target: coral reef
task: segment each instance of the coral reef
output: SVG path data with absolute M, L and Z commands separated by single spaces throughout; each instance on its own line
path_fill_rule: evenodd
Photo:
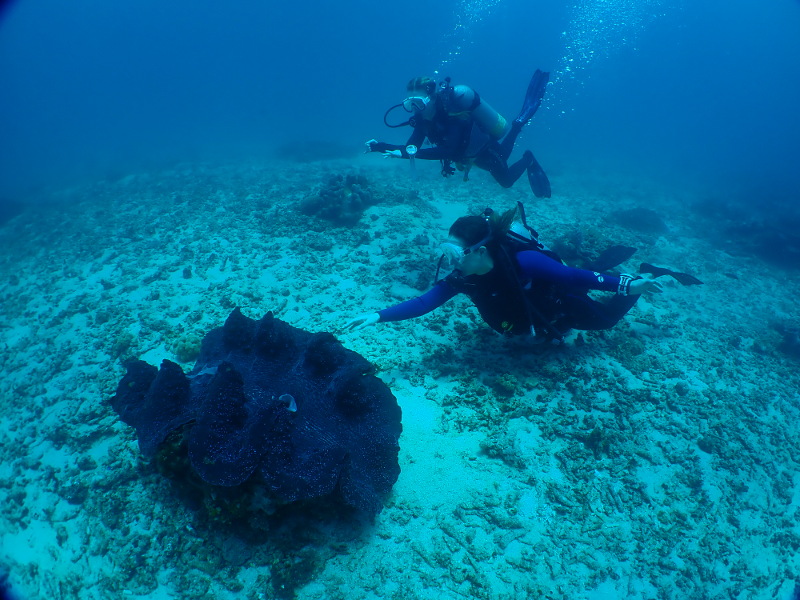
M 353 174 L 338 174 L 330 177 L 326 184 L 304 198 L 300 203 L 300 211 L 304 214 L 310 216 L 316 216 L 330 221 L 337 225 L 352 225 L 360 219 L 365 209 L 376 203 L 377 199 L 364 176 Z
M 800 212 L 793 199 L 783 197 L 761 198 L 756 203 L 749 197 L 737 199 L 709 197 L 695 203 L 693 208 L 701 218 L 696 220 L 703 233 L 735 255 L 754 255 L 770 263 L 789 269 L 796 269 L 800 263 Z
M 651 209 L 640 207 L 614 212 L 614 217 L 617 222 L 626 227 L 640 232 L 656 234 L 668 232 L 668 227 L 662 218 L 658 213 Z

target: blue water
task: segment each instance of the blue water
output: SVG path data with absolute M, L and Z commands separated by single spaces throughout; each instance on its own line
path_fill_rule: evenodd
M 389 132 L 382 124 L 383 111 L 403 98 L 405 81 L 416 75 L 447 76 L 472 86 L 509 119 L 517 112 L 529 76 L 537 67 L 554 73 L 546 104 L 526 136 L 545 166 L 575 173 L 590 168 L 626 175 L 643 172 L 678 189 L 698 185 L 740 197 L 767 190 L 774 197 L 796 198 L 800 176 L 796 167 L 800 134 L 800 3 L 793 1 L 580 0 L 576 2 L 513 0 L 468 0 L 415 4 L 346 0 L 337 3 L 240 1 L 232 3 L 146 0 L 124 4 L 87 0 L 19 0 L 5 3 L 0 30 L 0 197 L 21 197 L 45 186 L 144 168 L 176 160 L 267 157 L 287 142 L 333 142 L 357 152 L 369 137 L 403 141 L 407 132 Z
M 800 266 L 800 115 L 800 2 L 740 0 L 452 0 L 414 4 L 368 1 L 0 0 L 0 309 L 0 441 L 0 507 L 0 599 L 8 565 L 14 584 L 45 597 L 117 597 L 124 592 L 155 599 L 210 586 L 231 592 L 218 598 L 260 594 L 271 566 L 312 599 L 332 590 L 344 597 L 456 598 L 479 589 L 482 597 L 517 598 L 571 593 L 579 599 L 632 598 L 788 598 L 795 587 L 800 447 L 786 432 L 799 420 L 797 274 L 775 270 Z M 299 328 L 337 330 L 358 313 L 391 305 L 432 281 L 444 220 L 483 201 L 504 209 L 517 197 L 530 198 L 529 215 L 546 242 L 637 245 L 637 258 L 699 276 L 705 283 L 646 299 L 611 333 L 583 336 L 551 354 L 501 341 L 460 306 L 430 320 L 347 334 L 346 343 L 379 365 L 403 405 L 403 473 L 381 528 L 348 546 L 320 542 L 318 561 L 330 563 L 324 576 L 304 570 L 305 558 L 247 545 L 174 503 L 172 492 L 144 472 L 133 439 L 110 415 L 109 402 L 128 356 L 154 361 L 190 349 L 239 302 L 255 318 L 274 308 Z M 545 103 L 522 135 L 518 150 L 532 147 L 554 184 L 551 200 L 533 201 L 524 178 L 510 192 L 477 175 L 468 183 L 438 177 L 438 164 L 419 164 L 411 192 L 405 166 L 368 172 L 374 195 L 388 194 L 353 232 L 298 213 L 295 206 L 319 193 L 340 165 L 281 161 L 276 168 L 251 168 L 302 152 L 383 167 L 382 158 L 360 154 L 367 139 L 404 142 L 409 131 L 385 129 L 383 111 L 402 100 L 408 79 L 427 75 L 473 86 L 496 110 L 513 119 L 534 69 L 552 72 Z M 618 208 L 658 208 L 656 232 L 621 222 Z M 8 218 L 22 205 L 60 199 L 75 206 Z

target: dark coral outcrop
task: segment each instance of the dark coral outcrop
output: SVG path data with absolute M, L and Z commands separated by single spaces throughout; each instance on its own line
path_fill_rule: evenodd
M 627 228 L 645 233 L 656 234 L 668 233 L 669 229 L 667 225 L 659 214 L 655 211 L 651 209 L 642 207 L 636 207 L 630 209 L 617 211 L 613 214 L 616 222 Z
M 377 200 L 366 178 L 360 175 L 352 174 L 338 174 L 330 177 L 326 184 L 304 198 L 300 204 L 300 210 L 304 215 L 317 216 L 332 222 L 337 225 L 352 225 L 358 222 L 366 208 L 375 204 Z
M 202 480 L 216 486 L 236 486 L 257 477 L 272 498 L 282 502 L 329 497 L 371 514 L 378 513 L 400 472 L 398 461 L 401 411 L 390 389 L 373 374 L 373 365 L 356 353 L 346 349 L 329 333 L 310 333 L 290 326 L 269 313 L 259 321 L 244 317 L 237 307 L 222 326 L 206 334 L 196 366 L 187 376 L 178 365 L 165 359 L 159 370 L 143 361 L 131 361 L 111 403 L 123 421 L 136 429 L 142 454 L 152 458 L 170 434 L 185 427 L 190 465 Z

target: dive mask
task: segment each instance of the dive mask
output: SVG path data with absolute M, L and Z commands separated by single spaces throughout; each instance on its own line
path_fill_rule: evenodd
M 405 110 L 410 113 L 421 112 L 427 107 L 430 102 L 430 97 L 426 96 L 413 96 L 405 99 L 402 104 Z
M 455 271 L 461 268 L 464 258 L 484 245 L 491 240 L 491 234 L 477 243 L 465 248 L 457 243 L 451 242 L 447 242 L 440 244 L 439 248 L 442 253 L 437 266 L 436 281 L 439 281 L 439 272 L 443 270 L 448 273 Z
M 466 254 L 464 248 L 456 243 L 447 242 L 441 244 L 439 248 L 442 253 L 439 264 L 439 268 L 443 269 L 447 272 L 451 272 L 457 269 L 461 264 Z

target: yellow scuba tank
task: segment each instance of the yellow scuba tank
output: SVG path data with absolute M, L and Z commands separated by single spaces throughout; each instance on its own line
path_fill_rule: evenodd
M 472 115 L 479 127 L 491 137 L 496 140 L 502 138 L 505 134 L 508 128 L 508 124 L 505 118 L 490 106 L 485 100 L 481 99 L 479 105 L 473 110 Z
M 463 114 L 464 118 L 472 117 L 474 121 L 482 131 L 495 140 L 502 138 L 508 130 L 508 123 L 505 118 L 496 111 L 471 88 L 465 85 L 458 85 L 449 88 L 449 77 L 443 87 L 445 94 L 450 94 L 446 104 L 448 113 L 452 116 L 459 116 Z

